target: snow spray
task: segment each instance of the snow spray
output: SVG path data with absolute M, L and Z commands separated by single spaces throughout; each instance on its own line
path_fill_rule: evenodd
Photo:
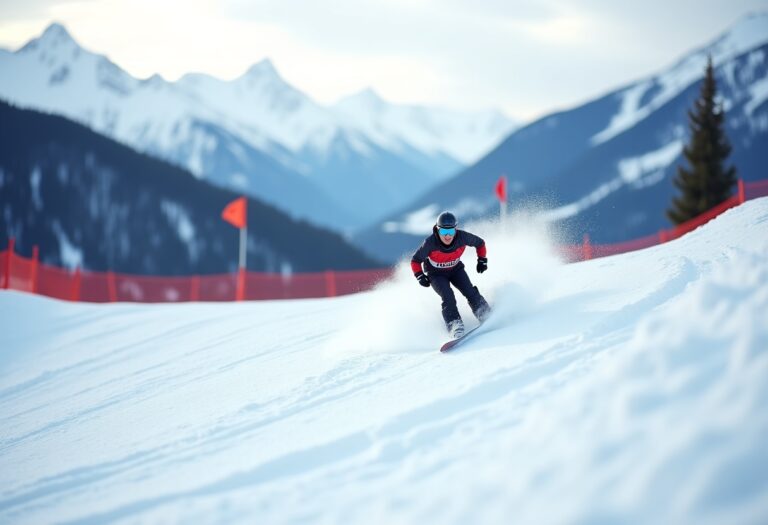
M 480 275 L 475 272 L 475 250 L 469 246 L 462 257 L 471 280 L 491 304 L 493 312 L 487 322 L 491 328 L 498 323 L 503 324 L 523 316 L 535 306 L 537 300 L 562 262 L 558 256 L 553 237 L 547 225 L 536 219 L 534 214 L 519 211 L 507 217 L 503 224 L 499 220 L 474 222 L 459 227 L 483 237 L 488 249 L 489 270 Z M 431 290 L 417 285 L 410 267 L 410 259 L 402 259 L 396 266 L 393 277 L 365 294 L 364 305 L 349 318 L 349 326 L 328 342 L 326 351 L 336 355 L 343 354 L 426 352 L 435 350 L 448 336 L 442 319 L 440 297 Z M 478 323 L 463 297 L 456 291 L 460 313 L 469 329 Z

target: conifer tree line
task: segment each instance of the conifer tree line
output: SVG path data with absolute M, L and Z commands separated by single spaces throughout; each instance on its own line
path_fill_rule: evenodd
M 681 194 L 673 199 L 672 206 L 667 211 L 668 218 L 675 224 L 680 224 L 701 214 L 729 198 L 737 181 L 736 169 L 732 166 L 726 168 L 726 160 L 732 150 L 724 129 L 725 113 L 721 104 L 717 102 L 717 88 L 711 56 L 709 56 L 699 96 L 692 109 L 688 111 L 690 135 L 690 142 L 685 146 L 683 153 L 688 166 L 678 166 L 676 178 L 672 181 Z

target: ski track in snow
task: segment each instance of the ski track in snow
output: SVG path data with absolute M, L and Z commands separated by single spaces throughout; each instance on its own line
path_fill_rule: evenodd
M 525 230 L 502 234 L 488 226 L 490 272 L 472 278 L 490 298 L 495 312 L 475 339 L 450 354 L 436 351 L 444 340 L 437 297 L 416 285 L 403 264 L 393 280 L 368 293 L 332 299 L 234 304 L 94 305 L 65 303 L 13 292 L 0 293 L 0 523 L 262 522 L 267 523 L 765 523 L 768 519 L 768 411 L 768 198 L 735 209 L 678 241 L 642 251 L 565 266 L 549 253 L 547 237 Z

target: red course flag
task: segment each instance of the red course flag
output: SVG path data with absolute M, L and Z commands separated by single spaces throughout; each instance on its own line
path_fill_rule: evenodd
M 500 202 L 507 202 L 507 179 L 506 175 L 502 175 L 498 180 L 495 187 L 495 193 Z
M 245 227 L 247 222 L 247 201 L 245 197 L 241 197 L 229 203 L 222 212 L 222 218 L 234 226 L 241 229 Z

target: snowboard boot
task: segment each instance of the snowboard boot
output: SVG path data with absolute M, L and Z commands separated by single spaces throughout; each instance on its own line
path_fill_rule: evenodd
M 473 312 L 477 319 L 482 323 L 490 316 L 491 310 L 487 303 Z
M 490 316 L 491 309 L 485 298 L 480 293 L 476 285 L 473 289 L 475 293 L 473 297 L 470 298 L 470 306 L 476 318 L 482 323 Z
M 473 286 L 471 291 L 475 292 L 469 298 L 469 307 L 472 308 L 472 312 L 481 324 L 491 315 L 491 308 L 488 303 L 477 288 L 477 286 Z
M 452 338 L 455 339 L 461 338 L 464 335 L 465 331 L 464 325 L 462 319 L 457 320 L 453 321 L 448 324 L 448 330 Z

